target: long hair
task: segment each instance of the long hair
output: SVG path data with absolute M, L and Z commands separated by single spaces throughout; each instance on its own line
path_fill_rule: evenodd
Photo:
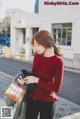
M 34 40 L 39 44 L 45 47 L 45 48 L 49 48 L 54 47 L 54 53 L 59 56 L 63 56 L 63 55 L 60 48 L 57 48 L 55 44 L 54 45 L 54 40 L 50 33 L 49 32 L 45 30 L 42 30 L 38 32 L 32 37 L 31 43 L 33 47 L 34 45 Z

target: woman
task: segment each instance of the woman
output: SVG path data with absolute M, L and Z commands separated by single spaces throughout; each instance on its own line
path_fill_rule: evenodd
M 36 83 L 36 88 L 30 93 L 28 97 L 26 113 L 26 118 L 24 119 L 37 119 L 39 113 L 40 115 L 40 119 L 53 119 L 56 107 L 56 102 L 58 99 L 57 95 L 55 94 L 58 93 L 60 90 L 62 85 L 63 73 L 64 66 L 63 59 L 61 57 L 62 55 L 60 49 L 59 49 L 54 45 L 54 41 L 51 35 L 48 31 L 42 30 L 41 30 L 33 36 L 31 43 L 32 43 L 32 47 L 36 54 L 35 55 L 33 63 L 32 71 L 35 76 L 27 76 L 25 79 L 25 81 L 23 80 L 20 81 L 21 84 L 25 84 L 24 83 L 28 84 L 32 83 Z

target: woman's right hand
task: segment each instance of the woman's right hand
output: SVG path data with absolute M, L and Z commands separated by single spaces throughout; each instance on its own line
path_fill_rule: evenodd
M 25 81 L 21 76 L 17 79 L 18 83 L 20 83 L 22 86 L 25 82 Z

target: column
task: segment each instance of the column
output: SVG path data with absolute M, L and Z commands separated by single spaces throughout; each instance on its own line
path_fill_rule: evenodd
M 24 54 L 26 54 L 25 58 L 27 59 L 25 60 L 30 60 L 30 57 L 32 53 L 31 43 L 31 39 L 32 35 L 31 28 L 26 28 L 26 53 Z

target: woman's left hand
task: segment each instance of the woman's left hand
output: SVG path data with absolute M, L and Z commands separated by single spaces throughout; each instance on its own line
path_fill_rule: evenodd
M 34 76 L 26 76 L 26 78 L 24 78 L 26 84 L 37 83 L 38 83 L 39 80 L 40 79 Z

